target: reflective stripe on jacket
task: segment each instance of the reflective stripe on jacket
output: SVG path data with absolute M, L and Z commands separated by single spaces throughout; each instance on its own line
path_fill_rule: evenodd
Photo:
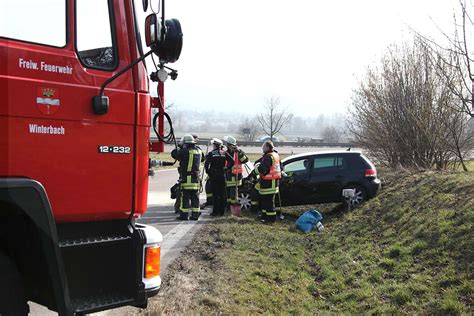
M 173 158 L 179 160 L 179 165 L 178 169 L 180 176 L 181 183 L 181 187 L 186 190 L 199 190 L 200 186 L 200 165 L 204 158 L 203 154 L 200 148 L 194 145 L 186 145 L 181 148 L 173 150 L 171 154 Z
M 199 175 L 202 153 L 200 149 L 195 148 L 188 150 L 189 154 L 187 164 L 186 174 L 186 178 L 183 177 L 182 188 L 188 190 L 199 190 L 200 186 Z
M 272 160 L 272 164 L 268 173 L 264 175 L 260 175 L 263 180 L 273 180 L 280 179 L 282 176 L 280 164 L 280 159 L 278 154 L 274 152 L 272 152 L 268 154 L 270 155 Z
M 227 187 L 234 186 L 238 186 L 242 185 L 242 174 L 243 170 L 242 165 L 243 164 L 247 163 L 249 159 L 248 158 L 242 150 L 237 148 L 237 149 L 233 151 L 232 156 L 233 158 L 234 156 L 234 167 L 227 169 L 226 180 L 226 185 Z M 237 164 L 238 166 L 239 167 L 234 168 Z M 228 166 L 228 164 L 225 165 Z
M 242 174 L 242 164 L 239 158 L 239 153 L 236 149 L 236 151 L 234 151 L 233 160 L 234 158 L 234 164 L 232 168 L 232 174 L 236 175 L 241 174 Z
M 279 180 L 281 177 L 281 170 L 279 157 L 276 152 L 266 153 L 260 160 L 259 158 L 259 163 L 254 170 L 254 173 L 259 176 L 259 182 L 256 187 L 256 188 L 260 195 L 278 194 L 279 190 Z

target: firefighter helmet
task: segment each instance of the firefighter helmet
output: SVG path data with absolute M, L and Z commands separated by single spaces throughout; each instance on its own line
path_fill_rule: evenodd
M 222 140 L 221 140 L 217 138 L 212 138 L 211 143 L 211 144 L 219 146 L 223 144 Z
M 182 138 L 181 140 L 183 144 L 195 144 L 196 142 L 195 138 L 190 134 L 185 134 Z
M 263 152 L 266 152 L 267 150 L 272 151 L 274 149 L 274 145 L 272 141 L 270 140 L 266 140 L 268 141 L 263 142 L 262 147 Z
M 227 145 L 236 146 L 237 144 L 237 143 L 236 139 L 232 136 L 229 135 L 224 137 L 224 141 Z

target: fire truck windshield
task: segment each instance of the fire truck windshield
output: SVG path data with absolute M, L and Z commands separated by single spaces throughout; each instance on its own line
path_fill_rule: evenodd
M 14 1 L 0 1 L 0 37 L 2 37 L 51 46 L 60 47 L 65 46 L 67 41 L 66 26 L 67 21 L 66 14 L 66 0 L 38 0 L 34 1 L 24 0 L 16 0 Z

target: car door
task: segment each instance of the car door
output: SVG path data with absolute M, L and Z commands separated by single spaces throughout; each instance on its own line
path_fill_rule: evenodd
M 282 203 L 284 205 L 299 205 L 308 203 L 307 194 L 308 196 L 309 174 L 309 165 L 310 161 L 308 157 L 302 157 L 283 162 L 283 170 L 286 175 L 280 180 L 280 188 Z
M 318 203 L 337 202 L 341 200 L 341 195 L 345 180 L 345 172 L 347 168 L 347 163 L 343 155 L 338 155 L 330 154 L 328 155 L 317 155 L 312 157 L 309 180 L 310 184 L 310 199 L 312 203 Z

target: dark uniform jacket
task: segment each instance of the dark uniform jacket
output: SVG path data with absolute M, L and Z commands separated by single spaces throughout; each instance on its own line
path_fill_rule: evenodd
M 218 178 L 225 179 L 225 168 L 232 168 L 234 162 L 233 158 L 229 154 L 229 153 L 223 150 L 219 149 L 215 149 L 208 153 L 205 162 L 205 170 L 212 180 L 212 178 Z M 227 166 L 225 165 L 227 161 Z
M 179 164 L 178 171 L 180 175 L 181 184 L 183 189 L 188 190 L 198 190 L 200 185 L 200 178 L 199 180 L 200 172 L 200 164 L 204 159 L 204 155 L 199 147 L 198 147 L 193 144 L 185 144 L 182 148 L 174 149 L 171 153 L 172 158 L 178 160 Z

